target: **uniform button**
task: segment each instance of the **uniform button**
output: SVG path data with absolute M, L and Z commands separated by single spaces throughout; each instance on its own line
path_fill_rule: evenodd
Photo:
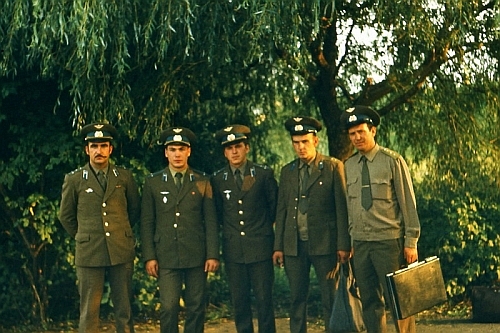
M 296 196 L 295 201 L 298 201 L 298 197 L 297 198 Z
M 243 215 L 243 211 L 240 210 L 238 213 L 239 215 Z
M 238 200 L 238 203 L 241 204 L 244 202 L 242 200 Z
M 103 224 L 107 227 L 110 225 L 108 224 L 110 223 L 106 222 Z
M 243 226 L 245 224 L 244 221 L 240 221 L 239 224 Z
M 179 226 L 176 224 L 174 224 L 173 227 L 176 228 Z
M 102 204 L 102 207 L 106 207 L 106 203 L 104 201 Z
M 106 236 L 108 236 L 109 238 L 110 234 L 109 232 L 108 232 L 106 232 Z
M 178 212 L 177 211 L 176 216 L 180 216 L 180 213 Z
M 103 216 L 106 216 L 108 214 L 105 212 L 103 212 Z
M 240 234 L 242 235 L 240 236 L 245 236 L 245 232 L 242 231 Z

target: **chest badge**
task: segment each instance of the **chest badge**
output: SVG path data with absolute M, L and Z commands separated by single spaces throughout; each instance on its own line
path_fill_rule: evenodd
M 231 190 L 225 190 L 223 191 L 226 195 L 226 199 L 229 200 L 230 200 L 230 196 Z
M 162 201 L 166 204 L 168 202 L 167 195 L 171 192 L 166 191 L 162 191 L 159 193 L 163 195 Z
M 85 190 L 86 193 L 90 193 L 94 192 L 92 188 L 89 187 L 89 188 Z

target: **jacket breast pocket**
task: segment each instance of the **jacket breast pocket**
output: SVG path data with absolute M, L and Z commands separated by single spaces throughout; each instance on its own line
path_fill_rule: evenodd
M 383 200 L 391 200 L 393 196 L 392 185 L 391 181 L 390 180 L 382 179 L 372 179 L 371 182 L 371 186 L 372 196 L 374 199 Z
M 355 198 L 360 197 L 360 193 L 361 185 L 359 184 L 359 180 L 360 181 L 358 177 L 352 177 L 347 180 L 346 185 L 347 189 L 347 193 L 348 197 Z

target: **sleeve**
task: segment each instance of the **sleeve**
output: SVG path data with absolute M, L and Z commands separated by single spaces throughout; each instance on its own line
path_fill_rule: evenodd
M 217 185 L 217 182 L 216 175 L 215 175 L 211 177 L 211 184 L 213 193 L 213 197 L 216 210 L 217 218 L 219 225 L 223 225 L 223 205 L 222 200 L 219 189 Z
M 127 205 L 129 220 L 132 225 L 136 224 L 140 218 L 140 198 L 137 184 L 136 183 L 131 172 L 128 173 L 127 190 Z
M 64 229 L 69 233 L 72 238 L 75 238 L 78 229 L 77 212 L 78 197 L 76 189 L 74 184 L 71 180 L 70 176 L 66 174 L 62 188 L 62 193 L 60 205 L 59 215 L 59 219 Z
M 278 193 L 278 187 L 276 179 L 274 177 L 274 173 L 271 169 L 270 171 L 269 169 L 268 176 L 265 183 L 266 185 L 267 203 L 269 215 L 269 219 L 273 224 L 275 221 L 276 217 L 276 213 Z
M 395 160 L 394 169 L 395 190 L 399 206 L 403 217 L 403 221 L 405 240 L 405 247 L 416 248 L 418 240 L 420 236 L 420 225 L 416 207 L 416 201 L 411 178 L 407 165 L 402 156 Z
M 154 241 L 154 237 L 156 221 L 156 213 L 155 204 L 151 188 L 150 181 L 152 179 L 147 179 L 144 186 L 142 199 L 141 206 L 140 229 L 140 233 L 142 252 L 143 260 L 146 262 L 150 260 L 157 259 L 156 254 Z
M 286 196 L 285 189 L 286 185 L 285 176 L 286 170 L 285 172 L 284 167 L 281 172 L 279 185 L 278 192 L 278 198 L 276 211 L 275 228 L 275 236 L 274 251 L 283 251 L 284 247 L 284 233 L 286 217 Z
M 217 216 L 212 187 L 209 180 L 207 180 L 206 185 L 203 206 L 203 211 L 206 231 L 206 247 L 207 259 L 215 259 L 219 260 L 219 225 L 217 220 Z
M 333 170 L 334 188 L 334 193 L 336 213 L 337 229 L 337 250 L 350 251 L 351 247 L 351 239 L 350 241 L 348 218 L 346 187 L 344 165 L 341 161 L 337 161 L 335 165 Z

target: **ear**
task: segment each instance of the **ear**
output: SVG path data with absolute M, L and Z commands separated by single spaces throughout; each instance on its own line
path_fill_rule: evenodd
M 86 155 L 89 155 L 89 148 L 88 143 L 85 147 L 85 151 Z

